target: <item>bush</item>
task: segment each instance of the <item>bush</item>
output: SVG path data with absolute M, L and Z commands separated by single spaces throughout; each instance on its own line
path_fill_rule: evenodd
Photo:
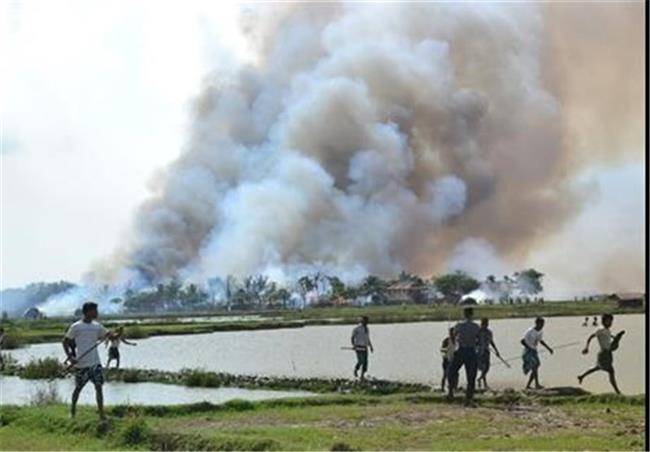
M 218 387 L 222 386 L 222 382 L 219 378 L 215 373 L 207 372 L 197 369 L 188 370 L 187 368 L 182 371 L 184 384 L 191 387 Z
M 133 417 L 126 420 L 119 432 L 119 440 L 122 445 L 129 446 L 139 445 L 149 441 L 152 433 L 151 429 L 142 418 L 137 417 Z
M 132 339 L 139 339 L 148 337 L 148 333 L 140 326 L 138 325 L 135 325 L 125 328 L 126 336 L 127 338 Z
M 122 380 L 127 383 L 136 383 L 140 381 L 140 375 L 138 371 L 134 369 L 126 369 L 122 374 Z
M 28 379 L 50 379 L 59 377 L 63 371 L 63 365 L 55 358 L 48 358 L 50 357 L 36 360 L 32 360 L 25 365 L 19 376 Z
M 30 405 L 35 406 L 44 406 L 63 403 L 59 394 L 55 382 L 49 382 L 46 387 L 39 388 L 34 392 L 30 398 Z
M 23 342 L 21 338 L 18 334 L 14 333 L 6 333 L 2 342 L 0 349 L 10 350 L 18 348 L 22 346 Z

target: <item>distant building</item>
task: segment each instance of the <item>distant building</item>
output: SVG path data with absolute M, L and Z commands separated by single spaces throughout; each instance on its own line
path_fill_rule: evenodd
M 45 316 L 38 308 L 34 307 L 28 309 L 24 312 L 23 317 L 24 319 L 33 320 L 37 320 L 45 318 Z
M 623 308 L 636 308 L 644 306 L 645 298 L 645 294 L 641 293 L 614 293 L 609 296 L 609 300 L 617 301 L 618 307 Z
M 413 281 L 398 281 L 387 287 L 386 292 L 387 297 L 391 302 L 412 303 L 423 303 L 427 301 L 427 295 L 428 293 L 426 285 Z

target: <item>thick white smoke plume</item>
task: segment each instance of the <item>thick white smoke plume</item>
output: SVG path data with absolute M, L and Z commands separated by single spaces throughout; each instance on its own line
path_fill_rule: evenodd
M 393 275 L 402 270 L 427 275 L 442 269 L 459 244 L 471 236 L 484 241 L 501 256 L 516 255 L 567 219 L 579 201 L 567 187 L 561 106 L 542 78 L 545 35 L 544 15 L 534 7 L 497 4 L 324 5 L 320 4 L 276 5 L 245 10 L 242 23 L 255 53 L 254 62 L 212 74 L 196 103 L 188 142 L 179 159 L 157 180 L 151 199 L 139 209 L 130 243 L 93 273 L 96 280 L 113 283 L 131 280 L 147 285 L 177 277 L 201 282 L 217 276 L 264 273 L 276 280 L 292 280 L 306 271 L 319 271 L 353 281 L 367 274 Z

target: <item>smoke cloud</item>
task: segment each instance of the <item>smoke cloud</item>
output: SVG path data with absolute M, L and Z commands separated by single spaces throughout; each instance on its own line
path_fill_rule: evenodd
M 320 270 L 350 280 L 368 274 L 393 275 L 402 270 L 427 275 L 468 259 L 467 251 L 478 246 L 494 262 L 524 260 L 529 251 L 578 213 L 588 193 L 571 183 L 572 175 L 581 167 L 585 146 L 575 146 L 579 124 L 566 119 L 583 105 L 584 87 L 567 75 L 565 50 L 558 40 L 568 35 L 577 11 L 551 11 L 532 5 L 487 4 L 333 5 L 275 5 L 243 10 L 242 27 L 253 51 L 252 61 L 210 75 L 194 104 L 192 124 L 183 154 L 154 181 L 151 199 L 140 207 L 127 245 L 93 271 L 93 279 L 146 285 L 176 277 L 200 281 L 216 276 L 264 273 L 278 280 L 296 278 L 302 272 Z M 586 50 L 590 41 L 583 37 L 569 51 Z M 614 154 L 611 146 L 594 157 Z

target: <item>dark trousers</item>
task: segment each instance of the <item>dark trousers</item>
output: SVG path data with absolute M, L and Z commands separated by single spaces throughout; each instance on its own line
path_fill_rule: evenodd
M 460 367 L 464 366 L 467 380 L 467 385 L 466 396 L 469 400 L 473 397 L 475 389 L 475 383 L 477 372 L 477 355 L 474 347 L 461 347 L 456 351 L 448 369 L 448 378 L 450 391 L 454 391 L 457 387 Z
M 357 362 L 355 366 L 355 371 L 357 371 L 361 369 L 363 373 L 367 372 L 368 364 L 368 353 L 367 349 L 365 350 L 356 350 Z

